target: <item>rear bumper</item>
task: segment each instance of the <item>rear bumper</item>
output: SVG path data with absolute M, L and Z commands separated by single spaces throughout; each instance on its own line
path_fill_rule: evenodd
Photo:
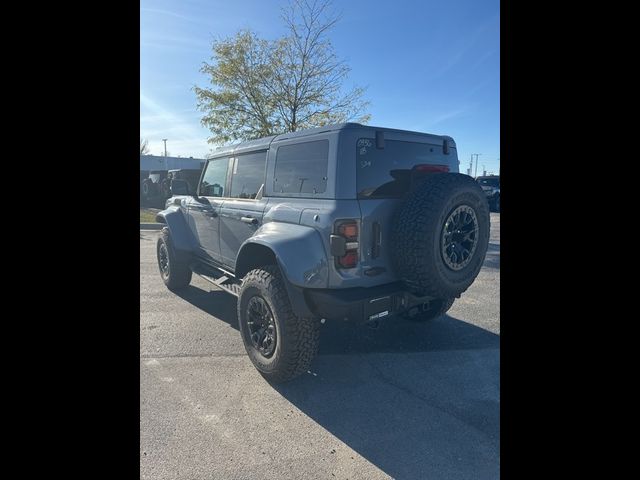
M 410 293 L 402 283 L 398 282 L 369 288 L 329 289 L 308 289 L 304 291 L 305 300 L 312 313 L 321 318 L 353 321 L 358 323 L 376 320 L 394 316 L 404 313 L 408 313 L 413 310 L 417 312 L 433 298 L 429 297 L 418 297 Z

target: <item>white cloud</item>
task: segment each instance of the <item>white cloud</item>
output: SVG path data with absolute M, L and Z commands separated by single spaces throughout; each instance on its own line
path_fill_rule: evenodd
M 152 8 L 141 8 L 140 10 L 142 14 L 142 12 L 153 13 L 168 16 L 186 21 L 192 23 L 204 25 L 208 25 L 208 22 L 202 19 L 195 17 L 185 15 L 172 11 L 160 9 Z
M 184 157 L 192 156 L 198 158 L 203 158 L 211 149 L 206 140 L 208 132 L 201 126 L 195 109 L 187 113 L 183 110 L 175 113 L 141 91 L 140 96 L 140 137 L 148 140 L 151 153 L 155 155 L 163 154 L 164 150 L 163 138 L 167 138 L 167 150 L 174 156 L 180 155 Z
M 465 108 L 457 108 L 459 109 L 452 110 L 441 114 L 436 117 L 430 122 L 430 127 L 446 121 L 460 116 L 464 114 L 469 109 Z

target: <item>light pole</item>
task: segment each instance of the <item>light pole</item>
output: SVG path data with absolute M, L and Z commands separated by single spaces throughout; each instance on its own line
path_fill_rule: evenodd
M 167 152 L 166 145 L 167 139 L 162 139 L 162 140 L 164 143 L 164 155 L 166 159 L 167 156 Z
M 478 156 L 482 154 L 480 153 L 476 153 L 472 155 L 476 155 L 476 161 L 474 177 L 477 177 L 477 172 L 478 160 Z

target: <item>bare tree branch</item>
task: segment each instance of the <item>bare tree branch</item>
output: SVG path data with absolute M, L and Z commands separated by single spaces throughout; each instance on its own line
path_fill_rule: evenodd
M 145 155 L 149 154 L 150 150 L 148 146 L 148 140 L 146 139 L 142 139 L 141 137 L 140 142 L 140 155 Z
M 272 41 L 263 40 L 251 31 L 243 30 L 233 38 L 215 41 L 213 45 L 212 64 L 204 63 L 200 71 L 209 76 L 211 88 L 194 87 L 198 108 L 205 113 L 201 123 L 212 131 L 209 143 L 225 143 L 232 140 L 256 138 L 284 132 L 354 120 L 367 123 L 371 115 L 363 114 L 370 103 L 364 100 L 365 88 L 356 86 L 347 91 L 342 88 L 351 70 L 344 60 L 338 58 L 328 36 L 340 17 L 333 11 L 330 0 L 292 0 L 282 9 L 281 17 L 288 32 L 286 36 Z

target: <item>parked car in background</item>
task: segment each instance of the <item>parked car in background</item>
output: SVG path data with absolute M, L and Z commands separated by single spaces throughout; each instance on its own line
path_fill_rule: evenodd
M 189 188 L 189 192 L 194 192 L 199 181 L 202 169 L 174 169 L 166 171 L 164 170 L 151 171 L 146 178 L 142 180 L 141 187 L 141 194 L 143 202 L 148 203 L 156 203 L 160 206 L 164 205 L 164 201 L 172 196 L 171 185 L 174 179 L 184 180 Z
M 148 176 L 142 182 L 141 187 L 142 201 L 148 203 L 160 200 L 161 195 L 161 185 L 166 178 L 168 172 L 164 170 L 156 170 L 154 171 L 150 171 Z
M 475 178 L 481 186 L 489 202 L 491 208 L 496 212 L 500 212 L 500 176 L 492 175 L 488 176 L 482 176 Z
M 171 182 L 174 178 L 179 179 L 185 179 L 189 185 L 195 187 L 198 183 L 200 174 L 207 160 L 190 157 L 186 158 L 180 157 L 171 157 L 148 155 L 140 155 L 140 202 L 141 206 L 148 206 L 162 207 L 166 199 L 171 197 Z
M 163 182 L 162 191 L 164 194 L 164 199 L 168 199 L 172 196 L 171 183 L 175 180 L 183 180 L 186 182 L 189 193 L 191 194 L 195 193 L 202 171 L 202 169 L 174 169 L 168 171 L 167 177 Z

